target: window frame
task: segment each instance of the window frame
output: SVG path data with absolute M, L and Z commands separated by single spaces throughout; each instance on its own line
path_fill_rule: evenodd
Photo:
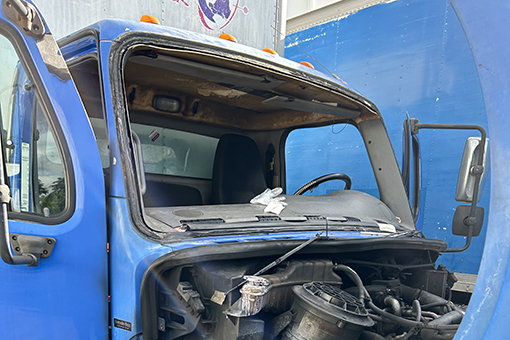
M 20 212 L 12 211 L 10 205 L 8 209 L 8 219 L 31 222 L 47 225 L 55 225 L 60 224 L 68 220 L 74 215 L 76 204 L 75 177 L 71 155 L 65 137 L 50 99 L 44 88 L 42 80 L 33 61 L 30 57 L 30 51 L 14 28 L 4 22 L 0 22 L 0 34 L 10 42 L 20 61 L 28 77 L 34 85 L 34 95 L 40 106 L 43 114 L 46 119 L 61 158 L 65 184 L 66 197 L 65 208 L 61 213 L 47 217 L 27 212 Z M 6 182 L 9 183 L 6 170 L 5 153 L 4 155 L 4 163 L 0 165 L 3 166 Z M 30 169 L 31 173 L 31 180 L 33 179 L 32 174 L 33 169 Z M 1 152 L 4 152 L 4 148 L 2 148 Z
M 354 121 L 350 120 L 344 120 L 334 123 L 336 124 L 315 125 L 296 127 L 285 130 L 282 136 L 280 143 L 280 155 L 281 165 L 280 178 L 282 178 L 281 185 L 285 192 L 289 194 L 286 190 L 287 188 L 287 160 L 286 147 L 289 135 L 293 132 L 297 130 L 319 128 L 336 125 L 341 125 L 346 124 L 350 125 L 357 130 L 359 134 L 360 140 L 364 142 L 364 138 L 360 131 L 359 127 Z M 379 199 L 381 194 L 380 189 L 378 183 L 377 175 L 374 170 L 372 164 L 372 160 L 365 145 L 363 144 L 364 149 L 366 153 L 372 174 L 375 181 L 378 196 L 373 196 Z M 315 178 L 309 178 L 310 181 Z M 303 185 L 307 183 L 306 182 L 301 184 Z

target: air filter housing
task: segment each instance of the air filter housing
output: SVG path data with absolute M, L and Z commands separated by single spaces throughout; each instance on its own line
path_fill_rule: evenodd
M 294 316 L 292 323 L 288 326 L 283 335 L 283 339 L 288 340 L 327 340 L 332 339 L 353 340 L 357 340 L 362 332 L 366 327 L 370 327 L 374 324 L 373 320 L 369 317 L 363 302 L 352 295 L 342 290 L 337 286 L 321 282 L 312 282 L 299 286 L 295 286 L 292 288 L 294 295 L 294 302 L 291 310 Z

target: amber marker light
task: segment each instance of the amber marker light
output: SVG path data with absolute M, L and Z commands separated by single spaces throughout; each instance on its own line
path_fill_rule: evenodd
M 160 22 L 155 16 L 144 14 L 146 15 L 142 15 L 141 19 L 140 17 L 140 22 L 150 23 L 159 25 L 160 23 Z
M 301 61 L 300 64 L 308 67 L 312 69 L 315 69 L 313 65 L 310 63 L 305 61 Z
M 225 33 L 221 33 L 223 34 L 220 34 L 219 38 L 222 39 L 230 41 L 237 43 L 237 39 L 232 35 Z
M 263 51 L 271 54 L 279 56 L 278 55 L 278 54 L 275 50 L 268 48 L 264 48 Z

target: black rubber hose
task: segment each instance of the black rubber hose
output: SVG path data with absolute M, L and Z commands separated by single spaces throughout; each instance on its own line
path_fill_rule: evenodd
M 334 266 L 334 270 L 340 270 L 347 274 L 351 280 L 355 283 L 358 289 L 358 296 L 361 302 L 364 299 L 366 290 L 359 275 L 351 268 L 345 265 L 339 264 L 338 264 Z M 369 296 L 367 292 L 365 297 L 369 298 Z
M 394 297 L 390 295 L 389 295 L 385 297 L 383 301 L 386 306 L 390 307 L 390 308 L 395 315 L 402 316 L 402 313 L 400 304 L 398 300 Z
M 434 320 L 429 323 L 430 326 L 448 326 L 453 324 L 457 324 L 461 322 L 463 317 L 463 313 L 459 311 L 454 310 L 454 311 L 448 313 Z M 440 333 L 434 329 L 423 329 L 420 334 L 423 340 L 452 340 L 456 334 L 453 330 L 448 332 L 444 331 Z
M 426 309 L 431 308 L 444 306 L 445 308 L 448 304 L 448 301 L 444 300 L 446 301 L 442 301 L 430 303 L 421 305 L 422 310 L 423 309 Z
M 422 328 L 438 330 L 458 330 L 458 325 L 444 324 L 431 324 L 432 322 L 428 324 L 423 324 L 425 323 L 410 320 L 403 318 L 387 312 L 381 309 L 375 305 L 372 301 L 368 301 L 366 305 L 376 313 L 402 326 L 409 328 L 417 328 L 421 329 Z
M 384 320 L 381 316 L 374 314 L 369 313 L 370 318 L 375 321 L 382 322 Z
M 359 339 L 360 340 L 386 340 L 386 338 L 376 333 L 364 330 L 365 331 L 362 331 L 360 336 Z
M 422 308 L 419 301 L 418 300 L 414 300 L 413 303 L 413 312 L 417 313 L 416 314 L 416 321 L 420 322 L 422 317 Z
M 414 328 L 423 329 L 421 328 L 440 330 L 457 330 L 459 325 L 445 324 L 440 323 L 430 324 L 440 319 L 437 319 L 428 324 L 425 324 L 421 322 L 409 320 L 384 311 L 375 305 L 372 301 L 358 274 L 351 268 L 344 265 L 338 264 L 334 266 L 334 270 L 342 270 L 355 282 L 358 288 L 360 300 L 365 297 L 367 301 L 366 305 L 376 313 L 396 323 L 409 328 Z M 415 289 L 403 285 L 400 287 L 405 287 L 408 294 L 414 295 Z M 427 292 L 425 292 L 427 297 L 430 295 L 439 299 L 443 299 Z M 462 315 L 461 312 L 456 312 Z M 416 290 L 422 292 L 424 291 Z
M 435 319 L 439 318 L 440 316 L 433 312 L 427 311 L 422 311 L 422 315 L 423 317 L 427 317 Z
M 404 285 L 400 285 L 400 295 L 406 303 L 412 305 L 414 300 L 419 300 L 422 305 L 422 310 L 425 310 L 427 305 L 435 304 L 435 307 L 427 307 L 427 309 L 440 314 L 446 314 L 445 308 L 447 309 L 448 305 L 448 301 L 441 297 L 426 291 L 420 289 L 414 288 Z

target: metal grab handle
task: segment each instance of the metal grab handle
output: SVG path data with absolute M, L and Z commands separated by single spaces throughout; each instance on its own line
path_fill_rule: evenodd
M 9 240 L 10 236 L 8 224 L 7 204 L 10 202 L 10 189 L 5 183 L 3 153 L 3 141 L 0 136 L 0 201 L 1 205 L 0 238 L 0 256 L 5 263 L 12 265 L 17 265 L 22 264 L 30 266 L 35 266 L 38 262 L 38 258 L 33 254 L 26 254 L 19 256 L 14 256 L 11 251 Z

